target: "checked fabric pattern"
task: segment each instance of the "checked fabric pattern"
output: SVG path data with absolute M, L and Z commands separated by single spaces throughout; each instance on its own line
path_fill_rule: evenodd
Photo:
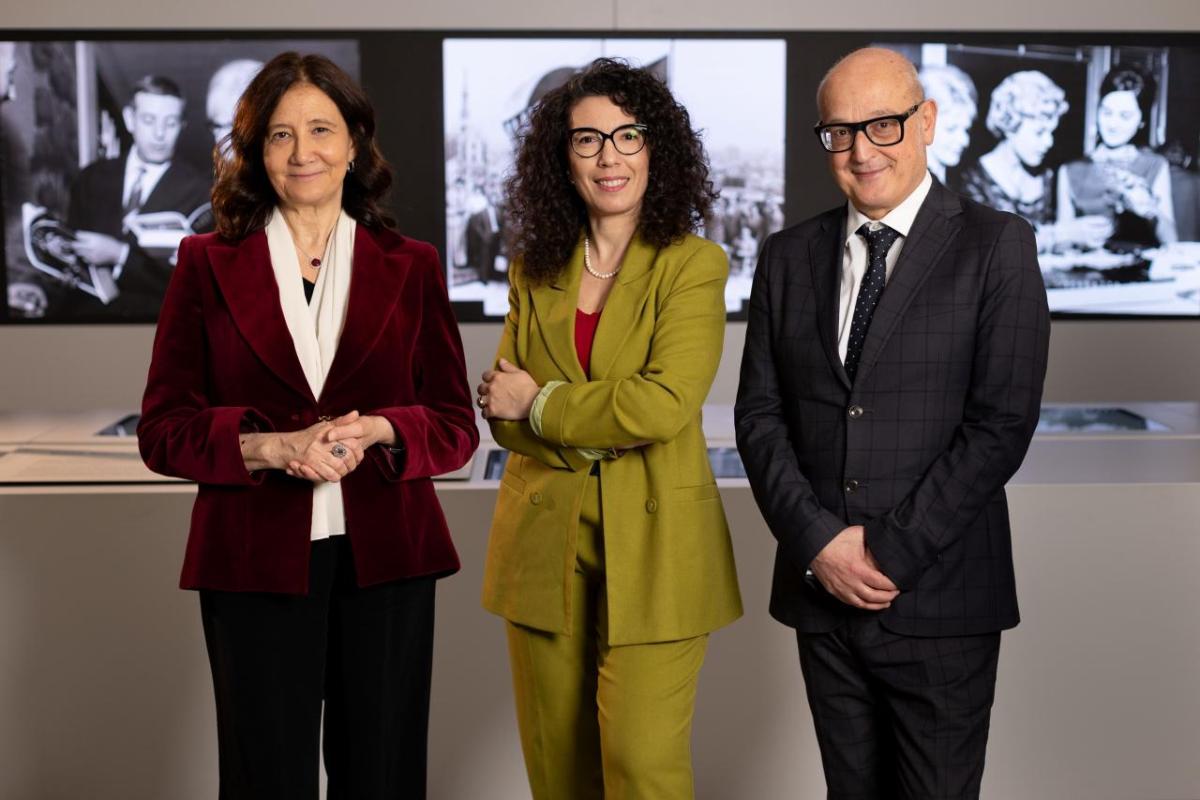
M 886 256 L 900 234 L 889 226 L 881 224 L 873 230 L 869 224 L 864 224 L 855 233 L 866 240 L 868 248 L 868 263 L 855 303 L 844 366 L 847 375 L 852 382 L 855 377 L 872 316 L 885 286 L 886 272 Z

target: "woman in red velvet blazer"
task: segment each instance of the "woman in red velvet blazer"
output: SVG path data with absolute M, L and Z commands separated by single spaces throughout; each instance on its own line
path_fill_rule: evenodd
M 424 797 L 425 752 L 432 645 L 434 580 L 460 567 L 430 477 L 463 466 L 479 442 L 459 337 L 434 247 L 396 234 L 376 204 L 390 184 L 390 170 L 375 144 L 373 112 L 360 87 L 324 57 L 284 53 L 265 66 L 238 103 L 229 157 L 219 160 L 214 205 L 219 233 L 186 238 L 162 308 L 138 433 L 141 453 L 152 470 L 198 482 L 181 586 L 198 590 L 216 692 L 222 798 L 317 798 L 317 755 L 324 707 L 324 750 L 331 797 Z

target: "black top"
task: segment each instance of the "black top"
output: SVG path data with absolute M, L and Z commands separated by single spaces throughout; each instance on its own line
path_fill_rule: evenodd
M 312 296 L 315 289 L 315 281 L 310 281 L 302 277 L 302 280 L 307 302 L 311 303 Z

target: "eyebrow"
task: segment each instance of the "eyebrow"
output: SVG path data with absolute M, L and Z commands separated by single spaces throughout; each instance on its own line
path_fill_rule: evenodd
M 332 120 L 321 118 L 314 118 L 305 121 L 304 125 L 321 124 L 328 126 L 336 127 L 338 123 Z M 268 130 L 272 130 L 292 127 L 290 123 L 280 122 L 279 122 L 268 125 Z

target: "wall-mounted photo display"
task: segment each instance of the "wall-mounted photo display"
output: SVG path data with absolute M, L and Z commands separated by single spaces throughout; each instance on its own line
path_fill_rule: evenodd
M 451 38 L 443 43 L 444 130 L 446 158 L 446 263 L 452 301 L 477 304 L 482 318 L 501 318 L 507 311 L 507 263 L 503 187 L 513 163 L 517 143 L 537 102 L 597 57 L 616 57 L 651 70 L 667 83 L 701 134 L 710 162 L 712 181 L 721 195 L 701 234 L 721 245 L 730 257 L 730 277 L 726 293 L 727 310 L 733 315 L 744 311 L 759 250 L 767 235 L 783 227 L 786 86 L 786 46 L 783 40 L 576 38 L 549 39 Z
M 360 70 L 356 41 L 295 40 L 181 41 L 122 41 L 42 40 L 0 44 L 4 104 L 0 108 L 0 122 L 7 318 L 49 322 L 141 322 L 155 319 L 173 269 L 179 242 L 186 235 L 213 229 L 210 200 L 214 146 L 230 133 L 236 101 L 267 58 L 286 49 L 325 53 L 357 77 Z
M 726 303 L 729 320 L 743 320 L 757 259 L 767 235 L 843 202 L 828 173 L 827 157 L 813 135 L 819 80 L 839 56 L 873 43 L 900 50 L 918 66 L 925 94 L 938 105 L 938 125 L 928 154 L 931 173 L 954 191 L 1025 217 L 1034 227 L 1051 309 L 1057 319 L 1200 319 L 1200 33 L 997 33 L 780 31 L 770 33 L 529 31 L 425 31 L 341 31 L 314 38 L 295 33 L 108 31 L 0 31 L 0 278 L 4 291 L 0 321 L 15 324 L 154 323 L 181 237 L 213 228 L 209 197 L 215 143 L 228 132 L 236 99 L 261 63 L 286 50 L 325 53 L 360 80 L 376 109 L 378 141 L 395 174 L 388 204 L 402 233 L 435 244 L 441 255 L 450 296 L 460 322 L 498 322 L 506 312 L 509 254 L 503 194 L 516 144 L 535 102 L 597 56 L 619 57 L 652 70 L 669 84 L 703 138 L 719 199 L 697 232 L 721 244 L 731 261 Z
M 1042 44 L 923 43 L 897 46 L 918 65 L 926 95 L 939 105 L 934 144 L 928 150 L 931 171 L 951 188 L 975 200 L 1022 216 L 1033 225 L 1051 310 L 1060 314 L 1197 316 L 1200 312 L 1200 177 L 1195 164 L 1200 127 L 1200 53 L 1197 49 L 1139 44 L 1074 45 Z

